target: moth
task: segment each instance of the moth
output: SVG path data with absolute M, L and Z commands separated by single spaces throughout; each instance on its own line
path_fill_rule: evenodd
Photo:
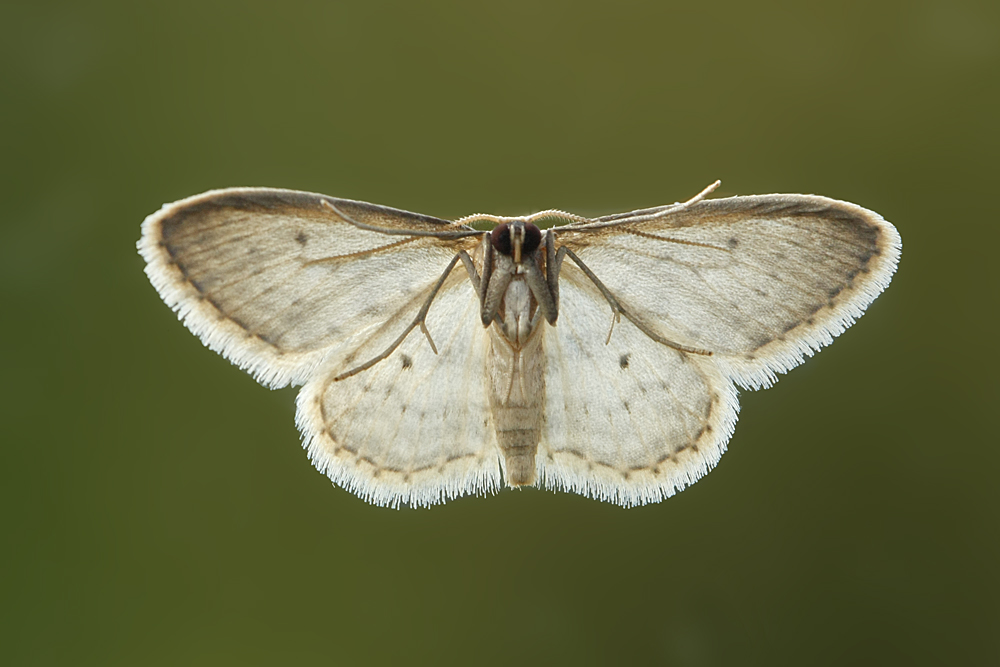
M 474 214 L 454 222 L 368 203 L 291 190 L 252 188 L 214 190 L 163 206 L 143 222 L 138 248 L 153 286 L 195 336 L 270 388 L 299 385 L 296 420 L 312 463 L 337 484 L 378 506 L 428 506 L 467 494 L 493 493 L 503 487 L 533 486 L 573 492 L 628 507 L 662 500 L 692 484 L 717 464 L 733 432 L 738 410 L 737 388 L 765 388 L 848 328 L 889 283 L 900 256 L 901 236 L 881 216 L 854 204 L 813 195 L 784 194 L 707 199 L 718 182 L 686 202 L 590 219 L 553 209 L 522 217 Z

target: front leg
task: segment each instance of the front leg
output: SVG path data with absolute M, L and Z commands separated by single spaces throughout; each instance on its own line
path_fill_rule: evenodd
M 561 269 L 561 265 L 566 253 L 566 247 L 560 248 L 557 255 L 555 248 L 555 232 L 553 228 L 546 231 L 546 280 L 555 305 L 556 312 L 558 313 L 559 299 L 559 274 Z
M 490 265 L 490 274 L 488 279 L 484 276 L 481 282 L 483 286 L 483 296 L 481 304 L 481 319 L 484 326 L 488 326 L 497 318 L 502 319 L 499 313 L 500 304 L 516 271 L 516 265 L 509 256 L 497 253 L 492 258 L 496 261 Z M 493 250 L 491 246 L 485 249 L 492 254 Z M 487 265 L 484 260 L 484 270 Z
M 682 352 L 710 356 L 714 353 L 710 351 L 683 345 L 665 338 L 654 331 L 632 313 L 626 309 L 588 266 L 571 250 L 564 245 L 559 252 L 559 264 L 566 253 L 571 259 L 599 290 L 611 307 L 612 311 L 612 323 L 605 344 L 609 344 L 615 323 L 621 320 L 619 316 L 623 315 L 648 337 L 657 342 Z
M 538 252 L 526 258 L 522 265 L 526 282 L 538 305 L 538 309 L 551 326 L 555 324 L 558 314 L 558 307 L 557 303 L 558 293 L 553 294 L 550 284 L 542 274 L 538 264 Z
M 482 277 L 477 271 L 472 259 L 466 251 L 462 250 L 459 254 L 468 274 L 470 280 L 473 284 L 482 307 L 485 297 L 485 288 L 489 281 L 492 268 L 492 263 L 491 246 L 488 233 L 484 233 L 482 237 L 483 273 Z
M 507 285 L 512 277 L 512 272 L 508 273 L 505 279 L 496 280 L 497 274 L 494 270 L 494 251 L 490 238 L 490 233 L 483 233 L 481 246 L 483 271 L 482 275 L 479 274 L 470 256 L 463 250 L 459 254 L 477 294 L 481 308 L 481 318 L 484 326 L 488 326 L 496 319 L 503 325 L 503 318 L 499 311 L 499 304 Z
M 561 264 L 566 252 L 566 247 L 561 248 L 557 254 L 554 245 L 554 233 L 549 229 L 546 233 L 545 245 L 546 269 L 544 277 L 538 264 L 540 249 L 522 263 L 526 280 L 537 303 L 540 311 L 550 325 L 555 325 L 558 316 L 559 300 L 559 288 L 558 283 Z

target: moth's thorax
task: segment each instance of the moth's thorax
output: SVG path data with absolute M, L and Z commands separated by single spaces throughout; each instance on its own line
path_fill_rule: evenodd
M 522 275 L 515 275 L 508 286 L 503 299 L 503 323 L 502 328 L 504 335 L 511 344 L 518 348 L 523 347 L 527 342 L 538 320 L 533 316 L 537 310 L 537 303 Z

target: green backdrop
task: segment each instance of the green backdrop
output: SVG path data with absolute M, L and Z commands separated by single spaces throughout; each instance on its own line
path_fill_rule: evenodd
M 785 2 L 214 2 L 6 2 L 0 4 L 0 275 L 3 380 L 0 590 L 0 662 L 11 665 L 506 664 L 516 663 L 717 665 L 996 664 L 1000 661 L 1000 450 L 992 416 L 997 407 L 998 215 L 992 201 L 1000 174 L 1000 4 L 984 0 Z M 717 469 L 689 490 L 661 504 L 627 510 L 575 496 L 529 490 L 456 501 L 430 510 L 381 510 L 330 484 L 305 459 L 293 421 L 294 390 L 268 391 L 199 343 L 162 303 L 146 280 L 134 246 L 142 219 L 165 202 L 224 185 L 263 185 L 317 191 L 451 218 L 478 211 L 515 215 L 552 207 L 593 215 L 684 200 L 718 177 L 721 195 L 785 192 L 817 193 L 860 203 L 897 224 L 905 249 L 892 286 L 838 342 L 764 392 L 744 393 L 737 432 Z

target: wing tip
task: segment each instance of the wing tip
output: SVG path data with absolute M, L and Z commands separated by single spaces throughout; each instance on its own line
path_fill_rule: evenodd
M 742 388 L 756 390 L 772 386 L 780 375 L 787 373 L 830 344 L 861 318 L 868 308 L 889 286 L 900 262 L 902 246 L 901 236 L 895 226 L 877 213 L 853 203 L 815 195 L 796 195 L 835 205 L 871 225 L 877 230 L 874 239 L 871 259 L 866 271 L 858 274 L 861 278 L 853 281 L 848 288 L 838 293 L 838 300 L 833 299 L 804 324 L 806 328 L 789 340 L 775 339 L 752 357 L 729 357 L 720 359 L 730 379 Z
M 280 355 L 273 347 L 256 337 L 248 336 L 246 331 L 222 315 L 209 300 L 204 298 L 186 277 L 169 252 L 162 236 L 163 222 L 179 210 L 187 206 L 219 193 L 228 193 L 249 188 L 231 188 L 222 190 L 215 190 L 164 205 L 157 211 L 146 217 L 141 225 L 141 234 L 136 244 L 137 252 L 145 262 L 144 272 L 157 293 L 178 318 L 204 345 L 254 377 L 257 382 L 271 389 L 301 383 L 318 361 L 301 354 Z

